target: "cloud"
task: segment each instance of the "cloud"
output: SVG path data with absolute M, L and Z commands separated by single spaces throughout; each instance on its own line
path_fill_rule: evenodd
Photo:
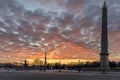
M 1 54 L 4 53 L 8 53 L 12 55 L 12 52 L 18 53 L 18 54 L 20 58 L 22 54 L 26 54 L 26 56 L 28 56 L 32 55 L 31 52 L 39 52 L 42 57 L 43 49 L 47 51 L 49 55 L 54 53 L 55 54 L 57 58 L 58 53 L 62 58 L 64 58 L 60 55 L 64 54 L 68 55 L 67 53 L 75 54 L 78 55 L 77 59 L 82 56 L 77 54 L 84 54 L 88 53 L 85 58 L 88 57 L 92 60 L 92 55 L 99 55 L 100 43 L 100 37 L 101 19 L 102 7 L 103 1 L 99 1 L 93 0 L 89 1 L 89 0 L 50 0 L 52 1 L 46 0 L 20 0 L 22 1 L 14 0 L 1 0 L 0 3 L 0 11 L 1 9 L 0 16 L 0 44 Z M 116 1 L 108 0 L 107 3 L 108 7 L 108 11 L 109 41 L 110 50 L 111 54 L 116 53 L 117 56 L 120 49 L 116 48 L 119 46 L 119 29 L 120 31 L 119 24 L 119 2 L 118 0 Z M 70 58 L 75 58 L 71 54 Z M 37 5 L 38 6 L 33 6 L 33 5 Z M 27 2 L 29 3 L 24 3 Z M 79 52 L 81 51 L 82 53 Z

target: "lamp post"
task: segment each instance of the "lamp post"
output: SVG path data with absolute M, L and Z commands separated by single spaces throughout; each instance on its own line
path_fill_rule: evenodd
M 61 72 L 61 62 L 59 60 L 59 72 Z
M 72 62 L 71 60 L 71 72 L 73 68 Z
M 78 64 L 79 68 L 79 73 L 80 71 L 80 59 L 79 62 L 79 66 Z

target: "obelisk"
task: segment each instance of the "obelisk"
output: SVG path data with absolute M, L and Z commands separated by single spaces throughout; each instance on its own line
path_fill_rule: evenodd
M 105 73 L 109 68 L 109 62 L 108 55 L 109 57 L 108 48 L 108 33 L 107 20 L 107 7 L 106 2 L 104 2 L 102 10 L 102 26 L 101 39 L 101 54 L 100 52 L 101 59 L 100 57 L 101 61 L 100 64 L 102 72 Z

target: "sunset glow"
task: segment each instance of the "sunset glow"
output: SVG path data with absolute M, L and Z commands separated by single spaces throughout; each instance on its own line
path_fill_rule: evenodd
M 72 61 L 78 62 L 76 61 L 81 60 L 81 62 L 90 61 L 99 61 L 100 46 L 101 36 L 100 38 L 101 30 L 102 5 L 104 1 L 105 0 L 0 0 L 0 61 L 1 63 L 10 62 L 20 62 L 26 59 L 30 62 L 31 62 L 31 64 L 34 59 L 38 58 L 44 61 L 44 54 L 46 51 L 47 55 L 47 60 L 49 63 L 53 62 L 57 62 L 61 61 L 64 65 L 64 63 L 69 63 Z M 106 0 L 108 8 L 108 16 L 109 38 L 109 47 L 110 61 L 120 61 L 120 28 L 120 8 L 119 3 L 120 5 L 120 0 Z

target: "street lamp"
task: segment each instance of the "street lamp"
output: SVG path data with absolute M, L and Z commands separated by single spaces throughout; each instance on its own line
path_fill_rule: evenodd
M 80 59 L 79 61 L 79 73 L 80 71 Z
M 59 72 L 61 72 L 61 62 L 59 60 Z

